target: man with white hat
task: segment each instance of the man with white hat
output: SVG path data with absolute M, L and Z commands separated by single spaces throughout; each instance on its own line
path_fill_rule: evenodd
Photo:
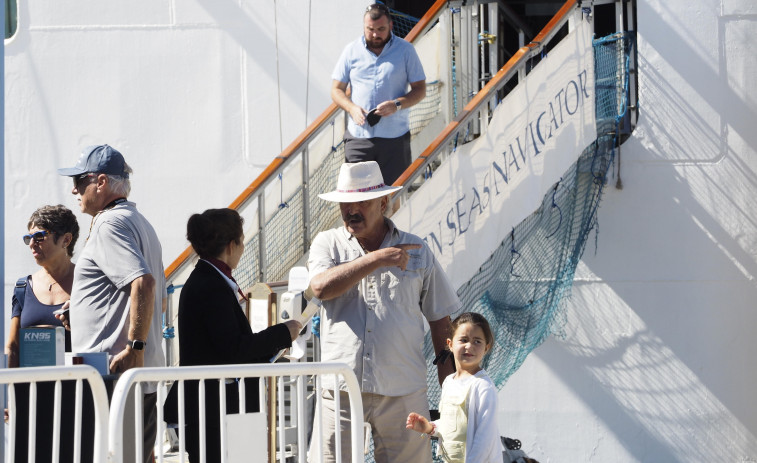
M 402 188 L 385 185 L 378 164 L 374 161 L 341 165 L 336 191 L 318 195 L 321 199 L 339 203 L 344 226 L 320 233 L 315 238 L 310 249 L 308 265 L 311 279 L 310 285 L 316 297 L 323 301 L 321 333 L 321 361 L 345 362 L 352 367 L 361 386 L 365 421 L 371 423 L 376 463 L 432 462 L 428 441 L 409 436 L 403 424 L 410 411 L 428 409 L 425 359 L 422 352 L 424 341 L 424 316 L 428 321 L 436 354 L 444 348 L 450 324 L 450 315 L 462 306 L 454 289 L 430 250 L 420 237 L 398 230 L 392 221 L 385 217 L 390 194 Z M 324 461 L 334 461 L 335 448 L 334 409 L 334 389 L 340 389 L 342 461 L 350 461 L 349 408 L 344 384 L 335 385 L 332 375 L 324 378 L 323 415 Z M 454 370 L 450 362 L 438 362 L 440 381 Z

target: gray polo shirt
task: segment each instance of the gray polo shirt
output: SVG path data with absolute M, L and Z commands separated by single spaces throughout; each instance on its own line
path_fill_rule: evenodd
M 450 315 L 462 306 L 448 279 L 430 250 L 419 237 L 398 230 L 390 220 L 386 219 L 389 229 L 381 248 L 402 244 L 421 244 L 422 248 L 409 250 L 410 258 L 405 272 L 398 267 L 384 267 L 373 272 L 341 296 L 323 303 L 321 323 L 321 361 L 345 362 L 352 367 L 363 392 L 392 396 L 406 395 L 426 388 L 426 363 L 422 353 L 425 333 L 423 320 L 436 321 Z M 355 260 L 365 254 L 358 241 L 343 227 L 319 233 L 314 240 L 310 250 L 308 265 L 311 278 L 327 269 Z M 325 375 L 323 384 L 325 388 L 334 389 L 333 376 Z M 345 390 L 342 382 L 339 388 Z
M 145 351 L 145 367 L 165 366 L 165 359 L 162 348 L 162 300 L 166 293 L 164 271 L 162 261 L 162 249 L 156 233 L 145 217 L 138 212 L 134 203 L 126 201 L 100 213 L 94 219 L 87 241 L 76 262 L 70 308 L 72 352 L 107 352 L 113 356 L 125 348 L 128 338 L 130 299 L 130 285 L 133 280 L 146 274 L 151 274 L 156 282 L 153 314 Z

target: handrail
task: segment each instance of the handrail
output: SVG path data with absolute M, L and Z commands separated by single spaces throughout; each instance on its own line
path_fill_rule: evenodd
M 58 366 L 15 368 L 8 368 L 0 369 L 0 385 L 9 384 L 20 384 L 36 382 L 71 381 L 87 381 L 90 387 L 92 399 L 94 404 L 94 437 L 93 456 L 96 461 L 104 461 L 107 449 L 108 425 L 108 397 L 103 378 L 96 369 L 88 365 L 78 365 L 74 366 Z M 81 407 L 83 398 L 80 390 L 77 394 L 76 404 Z M 12 441 L 9 445 L 15 445 Z
M 455 119 L 446 126 L 440 133 L 423 151 L 418 157 L 400 176 L 392 186 L 407 186 L 420 175 L 422 171 L 443 147 L 447 143 L 454 137 L 458 130 L 475 115 L 475 111 L 486 99 L 492 95 L 518 71 L 518 67 L 521 63 L 529 58 L 531 52 L 539 47 L 543 42 L 557 31 L 556 26 L 562 23 L 566 16 L 576 4 L 576 0 L 567 0 L 556 14 L 530 43 L 520 48 L 495 75 L 465 106 Z M 407 188 L 395 194 L 406 194 Z
M 448 2 L 448 0 L 437 0 L 405 37 L 405 40 L 411 43 L 430 27 L 433 23 L 433 21 L 437 16 L 439 12 Z
M 339 108 L 335 103 L 331 103 L 321 115 L 317 118 L 285 149 L 279 154 L 249 186 L 245 188 L 239 196 L 228 207 L 236 210 L 249 200 L 269 182 L 274 180 L 280 171 L 294 155 L 301 151 L 307 144 L 311 140 L 335 118 Z M 404 39 L 411 43 L 419 37 L 433 22 L 447 3 L 447 0 L 437 0 L 407 35 Z M 190 257 L 194 253 L 190 245 L 165 269 L 166 279 L 170 279 L 173 273 L 177 271 Z
M 331 103 L 323 113 L 316 119 L 283 151 L 278 155 L 250 185 L 245 188 L 242 192 L 228 207 L 232 209 L 237 209 L 253 197 L 255 193 L 263 188 L 267 182 L 272 181 L 276 176 L 279 170 L 284 167 L 287 160 L 297 153 L 329 123 L 336 115 L 338 107 L 335 103 Z M 188 246 L 175 261 L 166 268 L 165 273 L 167 279 L 186 261 L 193 252 L 191 246 Z
M 346 386 L 350 405 L 350 424 L 352 444 L 351 451 L 352 461 L 362 461 L 364 449 L 363 440 L 363 406 L 359 383 L 351 367 L 346 364 L 337 362 L 307 363 L 298 363 L 247 364 L 199 366 L 134 368 L 125 372 L 119 379 L 115 386 L 108 419 L 108 440 L 110 463 L 120 463 L 123 449 L 127 443 L 123 442 L 123 417 L 125 412 L 128 393 L 132 387 L 145 382 L 183 381 L 188 380 L 262 377 L 275 377 L 334 374 L 342 377 Z M 162 408 L 158 408 L 158 432 L 164 431 L 164 425 Z M 162 389 L 158 388 L 158 403 L 162 402 Z M 299 451 L 305 451 L 305 445 Z

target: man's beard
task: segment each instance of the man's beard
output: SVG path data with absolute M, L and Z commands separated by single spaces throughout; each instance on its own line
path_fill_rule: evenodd
M 367 45 L 368 43 L 369 48 L 375 48 L 373 49 L 383 48 L 388 42 L 390 38 L 390 36 L 388 36 L 384 39 L 377 39 L 367 40 Z

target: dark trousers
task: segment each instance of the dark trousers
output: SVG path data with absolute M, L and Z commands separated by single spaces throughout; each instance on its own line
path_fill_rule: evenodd
M 397 138 L 354 138 L 349 132 L 345 132 L 344 142 L 345 146 L 345 162 L 350 163 L 369 161 L 376 161 L 379 165 L 385 184 L 392 185 L 407 168 L 411 164 L 410 131 Z
M 143 451 L 142 460 L 146 463 L 151 463 L 157 432 L 157 393 L 143 394 Z M 134 434 L 134 404 L 133 399 L 135 388 L 132 387 L 130 393 L 131 399 L 126 402 L 125 414 L 123 426 L 123 463 L 131 463 L 135 461 L 134 453 L 136 448 Z M 82 428 L 94 430 L 95 420 L 94 405 L 89 391 L 89 387 L 85 386 L 82 415 Z M 82 462 L 93 461 L 93 453 L 94 435 L 92 431 L 92 437 L 82 444 Z M 109 403 L 110 403 L 116 380 L 106 378 L 105 382 Z M 89 445 L 84 447 L 85 442 Z
M 221 463 L 221 435 L 220 426 L 221 412 L 218 391 L 218 380 L 205 380 L 205 387 L 206 457 L 206 463 Z M 200 463 L 199 409 L 198 386 L 199 381 L 186 381 L 185 388 L 185 446 L 190 463 Z M 245 383 L 245 413 L 259 412 L 258 378 L 248 378 Z M 176 382 L 169 392 L 164 408 L 164 418 L 170 423 L 178 423 L 178 385 Z M 226 410 L 224 415 L 239 413 L 239 384 L 235 381 L 226 384 Z M 254 457 L 249 461 L 257 461 Z

